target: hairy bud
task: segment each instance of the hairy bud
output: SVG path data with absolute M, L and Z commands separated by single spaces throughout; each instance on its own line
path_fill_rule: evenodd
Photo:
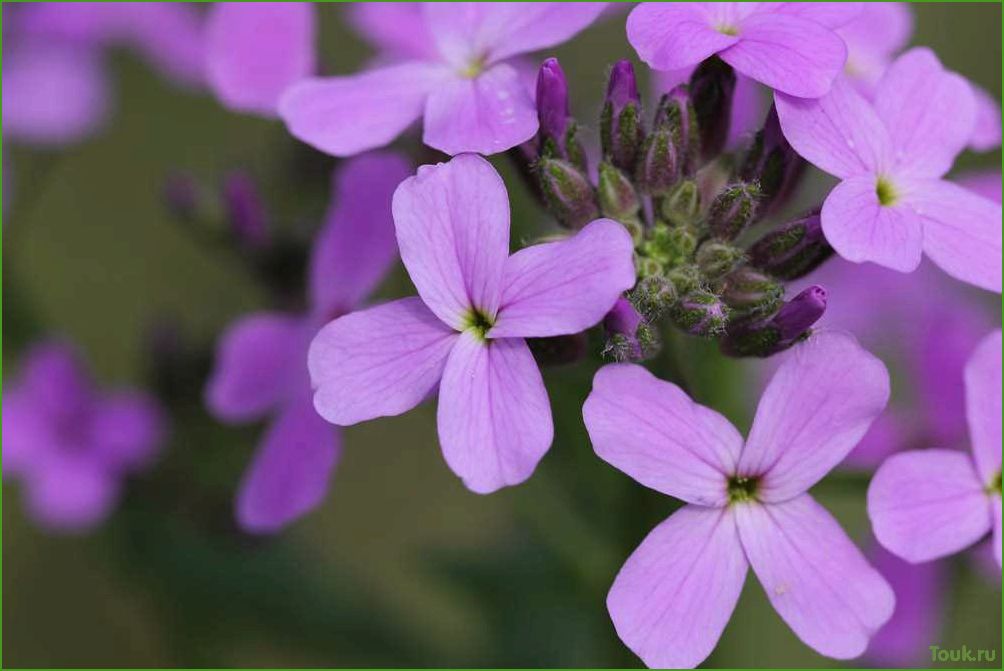
M 681 227 L 672 227 L 661 223 L 655 225 L 651 230 L 647 240 L 641 244 L 642 252 L 647 256 L 657 260 L 664 265 L 671 267 L 677 266 L 687 261 L 692 257 L 697 245 L 696 237 L 691 230 Z
M 701 161 L 706 162 L 720 154 L 727 139 L 730 126 L 733 97 L 736 81 L 735 73 L 731 67 L 715 55 L 701 63 L 696 69 L 691 77 L 689 88 L 695 112 L 700 141 Z
M 694 180 L 683 180 L 674 187 L 666 196 L 661 199 L 660 208 L 660 213 L 666 222 L 674 226 L 695 227 L 699 221 L 701 200 L 699 187 Z
M 570 163 L 561 159 L 542 157 L 536 167 L 541 190 L 548 208 L 561 224 L 569 228 L 578 229 L 597 217 L 599 212 L 596 203 L 596 195 L 593 188 L 585 174 Z
M 762 217 L 784 205 L 794 190 L 804 171 L 806 163 L 792 148 L 782 133 L 776 109 L 772 106 L 767 116 L 763 129 L 757 133 L 740 169 L 738 175 L 741 180 L 759 184 L 761 192 L 760 212 Z
M 626 175 L 611 163 L 604 161 L 599 166 L 598 196 L 601 213 L 605 216 L 623 222 L 639 222 L 640 201 L 633 185 Z
M 614 65 L 611 72 L 601 119 L 601 140 L 604 157 L 616 167 L 629 172 L 634 170 L 644 138 L 640 99 L 632 63 L 626 60 L 621 60 Z
M 604 319 L 603 324 L 608 335 L 608 339 L 603 351 L 604 356 L 619 362 L 628 361 L 640 361 L 652 355 L 657 348 L 657 338 L 654 331 L 629 301 L 621 297 Z
M 737 357 L 753 356 L 766 357 L 783 351 L 809 336 L 811 328 L 822 316 L 825 311 L 827 295 L 822 287 L 815 285 L 805 290 L 788 302 L 770 319 L 758 321 L 747 321 L 731 326 L 727 335 L 722 341 L 720 348 L 727 355 Z
M 758 187 L 754 184 L 744 183 L 737 183 L 727 186 L 716 198 L 709 209 L 708 220 L 708 227 L 712 235 L 720 240 L 729 241 L 738 237 L 749 225 L 754 220 L 760 194 Z
M 577 125 L 570 114 L 568 85 L 564 72 L 556 58 L 547 58 L 539 70 L 537 81 L 537 106 L 539 122 L 540 152 L 542 156 L 566 160 L 584 172 L 586 171 L 585 154 L 577 138 Z
M 780 307 L 785 289 L 778 281 L 750 266 L 743 266 L 730 274 L 723 280 L 721 295 L 723 301 L 731 308 L 739 318 L 759 319 L 773 314 Z
M 695 259 L 703 277 L 709 280 L 715 280 L 725 276 L 744 260 L 744 251 L 727 243 L 714 240 L 707 240 L 697 250 Z
M 683 297 L 673 308 L 671 312 L 672 319 L 677 327 L 689 334 L 704 337 L 715 337 L 723 333 L 728 322 L 728 309 L 714 293 L 703 291 L 695 291 Z
M 654 320 L 663 314 L 676 302 L 678 295 L 676 288 L 670 280 L 662 276 L 654 275 L 640 279 L 628 297 L 635 310 L 649 320 Z
M 824 237 L 819 213 L 816 212 L 783 225 L 760 238 L 749 250 L 750 264 L 783 280 L 793 280 L 807 275 L 832 256 L 834 251 Z

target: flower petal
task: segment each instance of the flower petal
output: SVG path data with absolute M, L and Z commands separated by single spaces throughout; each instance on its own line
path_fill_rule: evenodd
M 293 136 L 323 152 L 338 156 L 347 156 L 386 145 L 394 139 L 422 114 L 428 94 L 444 81 L 445 70 L 441 67 L 419 62 L 408 62 L 403 64 L 373 70 L 352 76 L 306 79 L 288 88 L 279 103 L 279 114 Z
M 844 72 L 858 84 L 859 90 L 866 90 L 870 98 L 875 86 L 894 56 L 906 46 L 913 31 L 913 14 L 908 3 L 896 2 L 865 2 L 861 11 L 853 20 L 836 30 L 848 46 L 848 57 Z M 808 3 L 796 3 L 803 6 Z
M 895 601 L 893 591 L 883 577 L 870 565 L 833 517 L 807 493 L 782 503 L 738 505 L 735 509 L 740 538 L 747 557 L 774 608 L 804 643 L 821 654 L 839 659 L 853 659 L 864 652 L 872 635 L 892 617 Z
M 481 340 L 469 331 L 460 335 L 443 372 L 437 418 L 440 443 L 446 462 L 470 490 L 483 494 L 521 483 L 530 477 L 553 440 L 553 427 L 549 401 L 537 364 L 523 339 Z
M 478 155 L 461 155 L 448 162 L 419 168 L 418 174 L 402 182 L 394 194 L 393 211 L 401 257 L 421 297 L 433 312 L 447 324 L 459 330 L 465 328 L 473 310 L 479 310 L 486 319 L 494 320 L 500 301 L 504 265 L 508 255 L 509 233 L 509 202 L 504 183 L 492 165 Z
M 864 8 L 873 3 L 857 2 L 779 2 L 777 3 L 761 3 L 762 8 L 768 6 L 772 12 L 798 17 L 812 21 L 829 28 L 840 28 L 858 19 Z M 894 4 L 892 3 L 874 3 L 878 4 Z
M 149 467 L 157 455 L 167 432 L 167 420 L 164 411 L 153 397 L 143 392 L 117 392 L 107 396 L 100 401 L 92 419 L 92 427 L 94 446 L 103 464 L 116 472 L 133 472 Z
M 990 530 L 992 519 L 987 496 L 968 455 L 956 450 L 931 449 L 902 452 L 887 459 L 874 475 L 868 490 L 868 512 L 876 538 L 890 551 L 911 562 L 922 562 L 952 554 L 973 544 Z
M 863 175 L 844 180 L 831 191 L 824 202 L 821 214 L 822 227 L 827 240 L 842 258 L 856 263 L 871 262 L 901 272 L 912 272 L 920 265 L 925 240 L 921 219 L 910 206 L 902 202 L 882 206 L 877 192 L 879 180 L 873 175 Z
M 952 277 L 989 291 L 1000 293 L 1002 286 L 1001 263 L 1002 248 L 1001 235 L 1001 205 L 982 197 L 965 188 L 943 180 L 924 180 L 911 183 L 903 200 L 915 211 L 923 227 L 923 249 L 933 262 Z
M 372 45 L 391 58 L 431 60 L 436 57 L 436 48 L 431 34 L 428 30 L 423 16 L 421 3 L 413 2 L 366 2 L 362 3 L 349 3 L 346 7 L 348 23 Z
M 394 189 L 411 173 L 408 164 L 400 155 L 388 152 L 374 152 L 347 160 L 334 175 L 332 191 L 333 195 L 323 228 L 314 245 L 310 262 L 310 292 L 313 311 L 317 314 L 330 316 L 334 313 L 344 313 L 354 308 L 374 290 L 396 257 L 397 249 L 391 206 Z
M 964 375 L 965 383 L 966 411 L 975 464 L 981 480 L 987 486 L 1001 475 L 1002 420 L 1001 416 L 1002 400 L 1002 335 L 1000 330 L 996 330 L 982 340 L 966 364 Z
M 886 130 L 870 105 L 844 78 L 837 78 L 826 96 L 813 100 L 788 96 L 781 93 L 775 93 L 775 104 L 784 135 L 795 150 L 808 161 L 824 171 L 841 178 L 845 178 L 866 173 L 876 174 L 885 167 L 888 159 L 890 141 Z
M 999 569 L 1002 564 L 1002 497 L 998 494 L 991 496 L 992 534 L 993 553 Z
M 727 479 L 735 470 L 742 447 L 742 436 L 721 414 L 694 402 L 677 386 L 657 378 L 644 368 L 633 364 L 610 364 L 600 369 L 595 376 L 592 390 L 583 407 L 583 417 L 594 448 L 598 456 L 642 484 L 671 496 L 699 505 L 720 506 L 727 502 Z
M 427 145 L 451 155 L 472 152 L 488 155 L 504 151 L 530 139 L 536 134 L 538 127 L 537 111 L 529 91 L 516 69 L 505 63 L 496 65 L 474 77 L 454 77 L 430 95 L 426 104 L 423 140 Z
M 885 408 L 889 395 L 889 375 L 882 362 L 862 348 L 851 335 L 837 332 L 821 332 L 791 350 L 775 374 L 761 398 L 750 433 L 739 463 L 739 474 L 761 476 L 758 494 L 763 501 L 783 501 L 804 492 L 817 482 L 847 455 L 860 441 L 874 420 Z
M 323 500 L 328 491 L 330 477 L 340 452 L 340 432 L 317 414 L 305 389 L 303 394 L 285 406 L 268 429 L 243 479 L 237 494 L 236 515 L 238 523 L 246 531 L 256 533 L 274 533 L 317 507 Z
M 207 72 L 210 85 L 221 102 L 231 109 L 268 116 L 275 116 L 280 97 L 290 85 L 312 74 L 315 68 L 315 43 L 314 7 L 309 3 L 217 2 L 210 8 L 206 26 Z
M 622 641 L 651 668 L 692 668 L 706 659 L 716 645 L 735 608 L 747 574 L 748 564 L 742 550 L 731 510 L 687 505 L 674 513 L 652 531 L 632 554 L 619 572 L 607 598 L 607 606 L 618 634 Z
M 976 118 L 973 133 L 969 139 L 968 147 L 980 152 L 993 150 L 1001 145 L 1002 135 L 1001 108 L 999 102 L 991 94 L 981 87 L 971 84 L 976 106 Z
M 623 225 L 608 219 L 601 219 L 590 223 L 574 236 L 562 241 L 535 245 L 524 249 L 511 256 L 505 263 L 501 304 L 497 322 L 487 335 L 491 338 L 508 337 L 544 337 L 577 333 L 593 326 L 601 321 L 623 292 L 634 286 L 635 276 L 632 240 Z
M 295 383 L 303 379 L 303 325 L 301 320 L 293 316 L 276 313 L 256 313 L 241 319 L 228 327 L 218 341 L 214 369 L 206 385 L 205 400 L 208 408 L 219 419 L 230 422 L 245 422 L 257 419 L 287 397 Z
M 675 70 L 694 66 L 709 57 L 737 43 L 739 38 L 717 30 L 713 19 L 705 5 L 710 3 L 685 2 L 674 3 L 644 2 L 633 9 L 627 20 L 626 28 L 628 40 L 643 61 L 655 70 Z
M 806 98 L 816 98 L 827 93 L 842 70 L 847 56 L 846 45 L 836 34 L 814 21 L 793 15 L 773 14 L 754 14 L 744 19 L 739 30 L 740 40 L 719 54 L 724 61 L 745 75 L 786 94 Z
M 91 530 L 109 516 L 118 500 L 120 491 L 119 483 L 97 462 L 83 456 L 62 453 L 49 455 L 44 466 L 30 471 L 26 481 L 26 502 L 27 512 L 34 521 L 44 528 L 58 533 L 81 533 Z
M 321 416 L 335 424 L 346 426 L 377 417 L 398 415 L 418 405 L 435 389 L 457 335 L 441 323 L 417 297 L 399 300 L 347 315 L 331 322 L 317 334 L 310 346 L 307 363 L 315 392 L 314 405 Z
M 961 152 L 972 136 L 976 118 L 975 100 L 969 83 L 957 74 L 947 72 L 930 49 L 918 47 L 905 52 L 890 66 L 877 86 L 874 105 L 875 110 L 888 129 L 897 164 L 912 174 L 927 177 L 940 177 L 949 170 L 957 154 Z

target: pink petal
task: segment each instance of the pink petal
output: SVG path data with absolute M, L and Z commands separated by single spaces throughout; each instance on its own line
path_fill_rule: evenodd
M 1000 169 L 991 169 L 968 172 L 954 179 L 955 181 L 962 186 L 985 198 L 989 199 L 999 204 L 1002 202 L 1002 175 Z
M 314 8 L 310 3 L 227 2 L 214 4 L 210 9 L 206 29 L 208 79 L 215 93 L 225 105 L 234 110 L 272 116 L 276 114 L 280 97 L 292 84 L 311 75 L 315 68 L 315 41 Z
M 219 419 L 230 422 L 247 422 L 258 418 L 284 400 L 295 386 L 304 379 L 303 371 L 305 363 L 302 357 L 304 344 L 303 325 L 299 318 L 277 313 L 256 313 L 241 319 L 228 327 L 218 341 L 214 369 L 206 385 L 205 400 L 208 408 Z
M 56 446 L 52 436 L 52 421 L 31 399 L 29 395 L 17 388 L 7 387 L 3 392 L 2 403 L 2 460 L 4 479 L 23 476 L 51 450 Z
M 807 160 L 826 172 L 841 178 L 869 173 L 876 174 L 885 169 L 890 151 L 888 133 L 870 105 L 844 78 L 838 78 L 825 96 L 814 100 L 792 97 L 779 93 L 775 93 L 775 102 L 781 126 L 785 136 L 794 149 Z
M 887 68 L 894 55 L 906 46 L 913 31 L 913 14 L 907 2 L 868 2 L 863 4 L 862 11 L 850 22 L 836 30 L 848 46 L 848 57 L 845 69 L 849 77 L 864 84 L 870 92 Z
M 953 277 L 986 290 L 1000 293 L 1002 286 L 1001 263 L 1001 206 L 962 187 L 943 180 L 925 180 L 914 182 L 908 186 L 904 199 L 915 211 L 923 226 L 923 250 L 937 266 Z
M 860 441 L 874 420 L 885 408 L 889 395 L 889 376 L 882 362 L 862 348 L 851 335 L 838 332 L 821 332 L 791 350 L 775 374 L 761 398 L 750 433 L 739 463 L 739 473 L 762 476 L 757 495 L 764 501 L 783 501 L 809 489 L 846 456 Z
M 350 3 L 344 6 L 348 20 L 352 27 L 383 54 L 392 58 L 408 60 L 413 59 L 430 60 L 436 57 L 436 49 L 431 33 L 429 32 L 422 14 L 421 3 L 415 2 L 366 2 L 364 3 Z
M 348 315 L 332 321 L 317 334 L 310 346 L 307 363 L 315 393 L 314 404 L 319 414 L 332 423 L 345 426 L 378 417 L 398 415 L 418 405 L 435 389 L 457 335 L 440 322 L 418 298 L 406 298 Z
M 827 94 L 834 80 L 842 71 L 847 55 L 843 41 L 832 31 L 813 21 L 795 16 L 772 14 L 754 14 L 743 20 L 739 32 L 739 41 L 719 54 L 723 60 L 745 75 L 786 94 L 806 98 L 814 98 Z
M 748 559 L 774 608 L 804 643 L 823 655 L 839 659 L 855 658 L 864 652 L 872 635 L 892 617 L 895 601 L 893 591 L 883 577 L 870 565 L 833 517 L 807 493 L 782 503 L 738 505 L 735 509 L 740 538 Z
M 1001 415 L 1002 401 L 1002 335 L 999 329 L 982 339 L 966 365 L 964 374 L 967 417 L 975 464 L 981 481 L 989 486 L 1001 473 L 1002 421 Z
M 926 449 L 900 453 L 889 458 L 877 471 L 870 484 L 868 492 L 868 512 L 878 541 L 890 551 L 911 562 L 922 562 L 952 554 L 973 544 L 990 530 L 992 521 L 988 498 L 968 455 L 954 450 Z
M 421 297 L 433 312 L 447 324 L 459 330 L 468 327 L 472 310 L 478 310 L 486 319 L 493 320 L 499 307 L 504 265 L 508 256 L 509 232 L 509 206 L 508 195 L 501 177 L 485 159 L 475 155 L 461 155 L 446 163 L 421 167 L 416 175 L 401 183 L 393 197 L 393 211 L 401 257 Z
M 206 48 L 207 44 L 205 18 L 194 3 L 148 2 L 118 3 L 114 8 L 105 5 L 109 12 L 120 16 L 119 20 L 126 24 L 120 27 L 123 40 L 145 56 L 154 68 L 177 85 L 192 87 L 202 85 L 206 78 Z
M 904 170 L 914 175 L 939 178 L 949 170 L 956 156 L 965 147 L 972 135 L 976 116 L 975 100 L 968 82 L 958 75 L 945 71 L 933 52 L 926 48 L 914 48 L 901 55 L 889 68 L 877 86 L 875 97 L 875 110 L 888 129 L 897 164 Z
M 444 81 L 445 70 L 441 67 L 419 62 L 410 62 L 349 76 L 307 79 L 290 86 L 279 102 L 279 113 L 292 135 L 321 151 L 337 156 L 348 156 L 388 144 L 421 116 L 428 94 Z
M 739 38 L 720 32 L 704 3 L 667 3 L 650 2 L 639 4 L 628 17 L 626 26 L 628 40 L 641 59 L 656 70 L 676 70 L 694 66 L 709 57 L 737 43 Z
M 687 505 L 673 514 L 650 533 L 622 567 L 607 597 L 607 606 L 619 637 L 649 668 L 693 668 L 706 659 L 716 645 L 734 610 L 746 578 L 748 564 L 744 556 L 731 510 Z
M 397 256 L 397 248 L 391 206 L 394 189 L 410 174 L 409 164 L 400 155 L 387 152 L 375 152 L 347 160 L 336 172 L 333 179 L 332 200 L 322 229 L 314 245 L 310 262 L 310 289 L 312 308 L 317 314 L 330 316 L 352 310 L 375 289 Z
M 482 340 L 468 331 L 459 337 L 443 372 L 437 418 L 440 443 L 446 462 L 470 490 L 483 494 L 521 483 L 530 477 L 552 442 L 553 430 L 549 400 L 537 364 L 523 339 Z
M 969 140 L 968 148 L 981 152 L 993 150 L 1001 145 L 1002 134 L 1001 109 L 999 101 L 983 88 L 971 83 L 972 91 L 975 97 L 976 111 L 976 119 L 973 132 Z
M 562 241 L 535 245 L 524 249 L 511 256 L 505 263 L 501 304 L 497 322 L 487 335 L 491 338 L 510 337 L 544 337 L 577 333 L 593 326 L 601 321 L 623 292 L 635 285 L 635 271 L 633 257 L 634 245 L 624 226 L 611 220 L 601 219 L 589 224 L 574 236 Z
M 28 514 L 42 527 L 51 531 L 63 533 L 82 533 L 90 530 L 105 520 L 111 513 L 119 498 L 120 488 L 118 482 L 98 463 L 79 455 L 62 454 L 50 455 L 43 467 L 31 471 L 26 482 L 26 505 Z
M 889 3 L 838 2 L 779 2 L 775 3 L 761 3 L 761 11 L 766 11 L 768 7 L 773 12 L 810 20 L 829 28 L 841 28 L 856 21 L 861 15 L 863 8 L 873 4 L 892 4 Z
M 92 420 L 94 447 L 102 463 L 116 472 L 127 472 L 138 471 L 149 467 L 157 456 L 167 432 L 167 417 L 155 398 L 143 392 L 116 392 L 101 399 Z
M 583 417 L 594 448 L 598 456 L 644 485 L 671 496 L 700 505 L 721 506 L 727 502 L 727 480 L 736 468 L 742 446 L 742 438 L 734 427 L 720 414 L 694 402 L 677 386 L 658 379 L 643 367 L 632 364 L 612 364 L 603 367 L 596 374 L 592 390 L 583 407 Z
M 309 395 L 305 394 L 290 402 L 283 408 L 269 428 L 244 477 L 237 494 L 236 515 L 239 525 L 246 531 L 257 533 L 274 533 L 321 504 L 329 488 L 329 481 L 340 451 L 340 433 L 318 415 L 310 401 Z
M 504 151 L 528 140 L 536 134 L 538 127 L 538 117 L 532 97 L 516 69 L 505 63 L 496 65 L 474 77 L 453 77 L 429 96 L 426 106 L 423 140 L 427 145 L 451 155 L 472 152 L 488 155 Z
M 835 187 L 826 198 L 821 213 L 822 227 L 827 240 L 842 258 L 856 263 L 871 262 L 901 272 L 912 272 L 919 266 L 925 242 L 921 219 L 909 205 L 900 202 L 890 205 L 882 205 L 877 194 L 878 178 L 873 175 L 862 175 L 847 179 Z

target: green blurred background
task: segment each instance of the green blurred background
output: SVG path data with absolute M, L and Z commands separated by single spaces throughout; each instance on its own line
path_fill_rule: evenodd
M 651 527 L 673 511 L 674 501 L 644 489 L 593 456 L 579 412 L 599 360 L 545 372 L 555 414 L 557 440 L 529 483 L 484 498 L 467 492 L 438 454 L 433 403 L 405 415 L 348 428 L 344 453 L 324 507 L 279 536 L 262 539 L 241 535 L 231 527 L 230 499 L 257 438 L 257 430 L 220 427 L 205 415 L 194 392 L 174 403 L 173 439 L 158 469 L 134 483 L 119 513 L 88 537 L 47 537 L 24 519 L 17 485 L 3 486 L 3 664 L 7 666 L 636 666 L 639 662 L 616 638 L 604 607 L 605 594 L 618 568 Z M 115 118 L 99 136 L 57 153 L 5 147 L 5 158 L 17 167 L 14 194 L 4 194 L 3 361 L 7 375 L 16 369 L 18 351 L 26 342 L 50 334 L 66 334 L 79 343 L 102 382 L 148 384 L 151 372 L 151 326 L 172 324 L 185 350 L 204 351 L 231 319 L 268 303 L 238 255 L 205 244 L 170 217 L 160 195 L 167 174 L 185 169 L 212 186 L 228 168 L 247 167 L 258 177 L 276 220 L 294 235 L 317 226 L 326 205 L 327 172 L 336 164 L 296 144 L 279 124 L 227 113 L 209 96 L 172 89 L 132 55 L 119 52 L 112 61 L 117 88 Z M 914 43 L 932 46 L 947 65 L 1001 97 L 1001 8 L 999 4 L 917 4 Z M 758 583 L 751 576 L 731 622 L 706 666 L 796 667 L 834 665 L 800 643 L 769 606 Z M 755 401 L 742 384 L 750 369 L 697 342 L 673 339 L 653 367 L 664 376 L 685 376 L 698 401 L 715 405 L 745 430 Z M 572 81 L 575 115 L 594 130 L 608 64 L 633 54 L 624 38 L 624 16 L 617 14 L 555 51 Z M 941 646 L 1001 649 L 1000 591 L 958 560 L 944 618 Z M 352 72 L 371 54 L 344 24 L 338 5 L 322 7 L 322 68 L 331 73 Z M 865 480 L 836 475 L 818 486 L 815 493 L 857 539 L 866 536 Z M 545 219 L 503 158 L 497 162 L 511 191 L 516 239 L 542 234 Z M 399 267 L 380 292 L 385 298 L 411 293 L 409 282 Z M 959 168 L 1000 165 L 1000 152 L 962 158 Z M 178 389 L 197 389 L 197 380 L 179 380 Z

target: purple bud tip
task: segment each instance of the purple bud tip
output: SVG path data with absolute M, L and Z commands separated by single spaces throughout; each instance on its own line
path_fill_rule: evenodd
M 607 92 L 607 100 L 611 102 L 617 111 L 631 103 L 641 103 L 633 66 L 629 60 L 621 60 L 614 65 L 611 71 Z
M 611 311 L 605 316 L 603 323 L 607 331 L 612 334 L 620 334 L 634 339 L 638 328 L 642 321 L 642 317 L 628 300 L 622 297 L 617 300 Z
M 782 340 L 797 338 L 819 320 L 825 312 L 827 301 L 827 291 L 819 285 L 813 285 L 801 292 L 790 301 L 786 303 L 772 320 L 779 329 Z
M 545 60 L 541 67 L 538 75 L 536 92 L 538 113 L 541 134 L 545 137 L 560 139 L 564 136 L 570 115 L 567 80 L 558 60 L 552 57 Z
M 233 172 L 226 176 L 223 186 L 223 198 L 233 233 L 242 245 L 250 249 L 259 249 L 266 245 L 268 236 L 265 209 L 253 179 L 248 174 L 241 172 Z

